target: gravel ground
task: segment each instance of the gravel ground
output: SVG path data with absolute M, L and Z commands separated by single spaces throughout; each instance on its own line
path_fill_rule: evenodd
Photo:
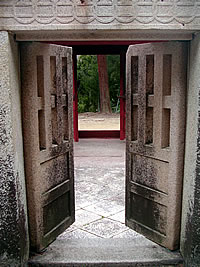
M 120 128 L 120 114 L 118 113 L 107 114 L 103 113 L 97 113 L 88 112 L 84 113 L 79 113 L 78 120 L 79 126 L 79 130 L 119 130 Z

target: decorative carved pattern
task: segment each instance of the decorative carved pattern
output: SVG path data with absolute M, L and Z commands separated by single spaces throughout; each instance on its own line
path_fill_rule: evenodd
M 69 0 L 0 0 L 0 21 L 4 25 L 23 24 L 21 25 L 55 24 L 109 24 L 113 23 L 128 24 L 179 24 L 177 23 L 185 24 L 198 23 L 200 19 L 200 0 L 138 0 Z

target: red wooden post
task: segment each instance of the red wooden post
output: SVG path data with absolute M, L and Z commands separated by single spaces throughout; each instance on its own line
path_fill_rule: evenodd
M 126 68 L 126 53 L 125 51 L 121 51 L 120 54 L 120 140 L 124 140 L 125 138 L 125 123 L 126 119 L 125 114 L 126 116 L 125 103 L 126 103 L 125 98 L 125 82 L 126 72 L 125 74 Z
M 73 117 L 74 135 L 74 141 L 77 142 L 79 141 L 78 128 L 78 99 L 77 82 L 77 56 L 74 52 L 73 55 Z

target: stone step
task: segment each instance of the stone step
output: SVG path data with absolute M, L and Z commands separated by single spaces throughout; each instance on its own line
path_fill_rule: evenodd
M 102 266 L 108 267 L 112 266 L 135 266 L 139 267 L 144 266 L 160 267 L 169 266 L 182 266 L 183 260 L 179 252 L 177 251 L 173 252 L 158 245 L 153 243 L 149 245 L 140 244 L 131 239 L 99 239 L 93 238 L 95 239 L 84 239 L 62 240 L 57 240 L 50 245 L 42 254 L 38 254 L 32 257 L 29 261 L 29 266 L 69 266 L 81 267 Z

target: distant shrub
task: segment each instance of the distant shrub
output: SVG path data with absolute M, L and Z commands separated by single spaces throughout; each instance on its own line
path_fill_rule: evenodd
M 78 96 L 78 112 L 82 113 L 83 112 L 95 112 L 99 111 L 99 81 L 98 72 L 97 55 L 82 55 L 78 57 L 77 68 L 77 74 Z M 111 106 L 115 113 L 117 104 L 119 92 L 120 84 L 120 57 L 116 55 L 108 55 L 107 58 L 108 73 L 109 81 L 109 86 Z

